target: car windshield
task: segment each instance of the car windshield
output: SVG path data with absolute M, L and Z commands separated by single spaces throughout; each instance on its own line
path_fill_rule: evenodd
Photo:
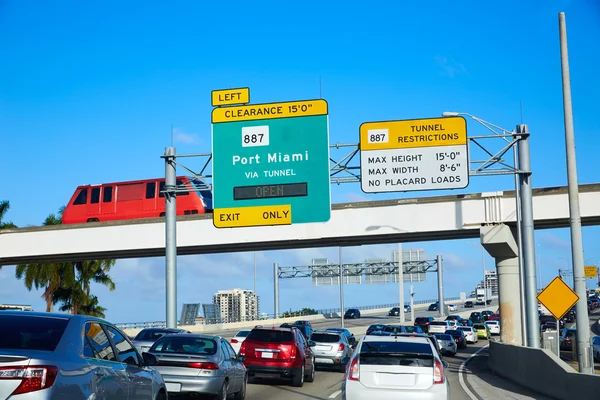
M 236 335 L 236 337 L 247 337 L 249 335 L 250 331 L 248 330 L 243 330 L 239 331 Z
M 28 316 L 4 314 L 0 314 L 0 349 L 29 350 L 54 351 L 64 333 L 69 321 L 67 318 Z
M 482 324 L 475 324 L 474 327 L 475 329 L 480 330 L 485 330 L 486 328 L 486 326 Z
M 422 329 L 420 327 L 416 326 L 404 326 L 404 329 L 409 333 L 422 333 Z
M 469 332 L 473 329 L 470 327 L 457 327 L 457 330 L 464 331 L 469 331 Z
M 340 341 L 340 336 L 336 334 L 318 333 L 313 333 L 311 337 L 311 340 L 315 342 L 326 343 L 336 343 Z
M 155 341 L 168 334 L 177 333 L 177 331 L 171 330 L 157 330 L 151 329 L 153 330 L 142 330 L 142 331 L 138 333 L 134 340 L 139 341 Z
M 437 335 L 433 335 L 439 340 L 441 340 L 452 341 L 453 339 L 450 334 L 435 334 Z
M 432 321 L 430 324 L 430 325 L 445 326 L 449 324 L 445 321 Z
M 286 342 L 290 342 L 294 340 L 294 336 L 291 331 L 275 330 L 255 329 L 250 332 L 246 339 L 247 340 L 251 340 L 263 342 L 280 343 Z
M 214 355 L 217 350 L 217 345 L 215 341 L 211 339 L 186 336 L 167 336 L 160 339 L 154 344 L 150 350 L 153 353 L 178 353 L 200 355 Z

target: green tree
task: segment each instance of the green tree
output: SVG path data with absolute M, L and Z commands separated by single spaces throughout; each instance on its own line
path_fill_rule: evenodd
M 0 202 L 0 230 L 3 229 L 7 229 L 16 228 L 17 226 L 11 222 L 3 222 L 4 218 L 10 207 L 10 205 L 9 201 L 5 200 L 1 201 Z
M 106 309 L 100 306 L 97 296 L 91 294 L 91 281 L 108 286 L 111 291 L 115 289 L 115 285 L 108 273 L 111 267 L 115 264 L 115 260 L 94 260 L 94 261 L 51 263 L 19 264 L 16 269 L 16 277 L 23 280 L 26 287 L 30 292 L 33 288 L 44 290 L 42 297 L 46 302 L 46 312 L 53 312 L 54 305 L 61 304 L 60 311 L 68 311 L 74 314 L 84 314 L 94 316 L 103 317 Z M 50 214 L 42 224 L 46 226 L 62 224 L 62 216 L 65 207 L 61 207 L 57 214 Z
M 85 314 L 95 316 L 104 317 L 105 308 L 99 306 L 97 297 L 91 294 L 91 284 L 92 282 L 107 286 L 112 292 L 116 286 L 108 274 L 110 270 L 115 263 L 115 260 L 92 260 L 72 263 L 63 271 L 60 287 L 54 292 L 54 304 L 61 303 L 60 311 L 68 311 L 73 314 Z
M 54 298 L 54 293 L 61 285 L 61 280 L 65 270 L 69 267 L 69 263 L 36 263 L 32 264 L 19 264 L 16 268 L 15 275 L 17 279 L 22 279 L 27 289 L 31 291 L 34 287 L 36 290 L 43 289 L 42 297 L 46 303 L 46 312 L 53 312 Z M 62 213 L 64 207 L 59 210 L 58 215 L 50 214 L 45 220 L 43 224 L 45 226 L 58 225 L 62 223 Z

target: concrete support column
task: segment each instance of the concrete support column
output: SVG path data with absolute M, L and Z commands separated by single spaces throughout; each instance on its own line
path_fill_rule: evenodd
M 496 261 L 497 275 L 498 280 L 501 333 L 500 338 L 503 343 L 523 346 L 522 333 L 522 320 L 520 286 L 519 263 L 518 257 L 519 251 L 513 233 L 508 225 L 500 224 L 498 225 L 480 227 L 480 234 L 481 244 L 486 250 Z
M 503 343 L 517 345 L 523 345 L 522 338 L 521 303 L 521 299 L 519 291 L 520 285 L 519 262 L 518 257 L 506 258 L 502 258 L 496 257 L 497 276 L 498 280 L 501 333 L 500 338 Z

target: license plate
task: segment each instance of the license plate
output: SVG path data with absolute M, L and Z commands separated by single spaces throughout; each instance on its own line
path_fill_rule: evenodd
M 271 352 L 262 352 L 261 355 L 262 358 L 273 358 L 273 353 Z
M 324 358 L 315 358 L 315 363 L 322 364 L 333 364 L 333 360 Z
M 173 383 L 165 382 L 167 392 L 180 392 L 181 390 L 181 384 L 179 383 Z

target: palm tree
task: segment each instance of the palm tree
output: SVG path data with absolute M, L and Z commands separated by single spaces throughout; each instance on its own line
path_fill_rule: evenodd
M 17 279 L 23 279 L 26 288 L 30 291 L 34 288 L 37 290 L 43 288 L 42 298 L 46 301 L 46 312 L 53 312 L 54 298 L 54 294 L 61 284 L 61 278 L 70 263 L 37 263 L 33 264 L 19 264 L 16 268 L 15 275 Z M 64 207 L 59 210 L 58 215 L 50 214 L 42 224 L 46 226 L 62 224 L 62 214 Z
M 97 297 L 91 294 L 91 283 L 93 282 L 107 286 L 111 291 L 115 290 L 115 285 L 108 273 L 111 268 L 115 264 L 115 260 L 92 260 L 72 263 L 63 271 L 61 286 L 55 292 L 54 300 L 55 304 L 62 303 L 60 311 L 68 311 L 73 314 L 104 315 L 105 308 L 99 306 Z
M 5 229 L 9 229 L 16 228 L 16 224 L 15 226 L 12 222 L 3 222 L 3 220 L 6 214 L 10 207 L 10 205 L 9 201 L 5 200 L 1 201 L 0 202 L 0 230 Z
M 62 303 L 60 311 L 69 311 L 75 314 L 85 314 L 95 316 L 104 317 L 105 308 L 100 306 L 97 296 L 91 295 L 90 285 L 92 281 L 108 286 L 111 291 L 115 289 L 115 285 L 108 273 L 111 267 L 115 264 L 115 260 L 100 260 L 94 261 L 51 263 L 21 264 L 17 266 L 15 275 L 19 279 L 23 279 L 28 290 L 43 288 L 42 298 L 46 301 L 46 311 L 51 312 L 55 304 Z M 65 207 L 61 207 L 56 215 L 51 213 L 44 221 L 45 226 L 62 224 L 62 216 Z

